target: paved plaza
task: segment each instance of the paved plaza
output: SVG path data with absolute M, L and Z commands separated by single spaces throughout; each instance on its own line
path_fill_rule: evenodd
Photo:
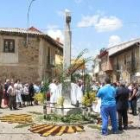
M 87 127 L 87 125 L 83 126 L 85 127 L 85 132 L 83 132 L 72 134 L 65 134 L 61 136 L 56 136 L 42 137 L 38 134 L 31 133 L 28 129 L 29 129 L 29 127 L 17 128 L 13 128 L 18 124 L 9 124 L 5 122 L 0 122 L 0 140 L 133 140 L 139 140 L 140 138 L 140 130 L 137 128 L 138 124 L 138 116 L 133 117 L 132 115 L 129 115 L 129 121 L 133 121 L 133 123 L 131 124 L 129 124 L 129 129 L 126 131 L 121 132 L 123 133 L 117 134 L 111 134 L 107 136 L 103 136 L 101 135 L 99 130 L 94 129 Z M 9 114 L 18 114 L 27 113 L 30 111 L 35 111 L 42 112 L 42 106 L 34 106 L 32 107 L 28 107 L 20 109 L 22 110 L 11 111 L 8 109 L 1 109 L 0 112 L 0 116 L 6 115 Z

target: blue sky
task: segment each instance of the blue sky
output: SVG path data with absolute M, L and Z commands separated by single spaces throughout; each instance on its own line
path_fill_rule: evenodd
M 71 31 L 72 29 L 72 55 L 74 56 L 78 54 L 82 50 L 87 47 L 89 51 L 88 56 L 94 56 L 102 47 L 106 47 L 114 45 L 121 42 L 128 41 L 128 40 L 140 37 L 140 14 L 139 10 L 140 4 L 140 0 L 36 0 L 32 5 L 30 15 L 30 21 L 29 25 L 34 26 L 50 35 L 55 38 L 59 36 L 63 42 L 64 36 L 63 37 L 64 25 L 64 16 L 63 16 L 65 9 L 70 9 L 72 16 Z M 0 27 L 12 27 L 27 28 L 27 11 L 30 1 L 31 0 L 0 0 Z

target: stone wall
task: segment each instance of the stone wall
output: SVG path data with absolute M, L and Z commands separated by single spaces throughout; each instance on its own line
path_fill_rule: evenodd
M 38 65 L 39 59 L 39 40 L 35 38 L 32 38 L 28 40 L 28 45 L 26 46 L 25 42 L 24 44 L 25 40 L 26 39 L 22 38 L 18 40 L 18 46 L 19 50 L 18 48 L 19 62 L 21 64 L 34 64 Z
M 0 35 L 0 79 L 5 80 L 6 78 L 13 79 L 20 79 L 24 82 L 28 81 L 32 81 L 34 82 L 40 80 L 46 79 L 52 75 L 53 73 L 52 67 L 48 67 L 47 61 L 48 57 L 48 48 L 52 49 L 51 50 L 51 54 L 55 59 L 55 54 L 57 50 L 57 48 L 51 44 L 47 42 L 48 41 L 44 39 L 39 37 L 29 37 L 28 40 L 28 44 L 26 44 L 27 39 L 26 36 L 22 36 L 14 35 L 15 36 L 9 35 Z M 6 39 L 14 39 L 15 41 L 15 53 L 4 53 L 3 50 L 3 40 Z
M 28 44 L 29 45 L 25 44 L 26 40 L 26 37 L 12 36 L 7 36 L 1 35 L 0 40 L 0 53 L 1 57 L 5 56 L 5 58 L 1 59 L 0 66 L 0 78 L 2 81 L 7 78 L 17 80 L 15 79 L 20 79 L 24 82 L 29 81 L 34 81 L 41 80 L 40 75 L 38 70 L 39 68 L 39 44 L 40 40 L 37 38 L 29 38 L 28 40 Z M 15 41 L 15 53 L 5 53 L 1 50 L 3 50 L 3 39 L 6 39 L 14 39 Z
M 21 66 L 0 66 L 0 78 L 3 82 L 6 78 L 17 80 L 15 79 L 21 79 L 22 82 L 29 82 L 33 81 L 34 82 L 38 80 L 39 78 L 38 71 L 38 67 L 34 66 L 25 66 L 19 65 Z
M 125 81 L 129 83 L 133 81 L 133 78 L 136 72 L 139 72 L 140 68 L 139 53 L 139 47 L 135 45 L 130 48 L 121 52 L 122 53 L 119 53 L 116 55 L 112 57 L 113 61 L 113 65 L 116 66 L 117 64 L 117 62 L 120 67 L 121 70 L 121 66 L 122 68 L 122 72 L 120 71 L 118 73 L 116 69 L 114 69 L 113 74 L 113 81 L 115 82 L 117 79 L 117 73 L 119 76 L 119 78 L 121 74 L 123 81 Z M 135 61 L 135 67 L 133 71 L 132 71 L 134 64 L 133 66 L 132 57 L 132 50 L 133 52 L 133 53 Z M 130 65 L 128 65 L 129 63 L 130 61 Z

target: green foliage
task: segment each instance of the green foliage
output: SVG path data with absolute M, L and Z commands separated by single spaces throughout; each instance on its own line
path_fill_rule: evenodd
M 85 74 L 84 78 L 85 84 L 85 93 L 88 93 L 92 91 L 91 84 L 90 83 L 92 79 L 90 75 L 89 74 Z
M 49 82 L 45 81 L 44 85 L 43 86 L 42 88 L 41 86 L 41 93 L 46 93 L 49 89 Z
M 55 114 L 49 114 L 47 115 L 45 120 L 48 121 L 56 122 L 71 123 L 81 123 L 84 122 L 82 123 L 89 121 L 91 121 L 91 119 L 87 117 L 82 115 L 83 114 L 74 114 L 63 116 Z
M 75 63 L 70 65 L 69 68 L 65 69 L 63 69 L 63 64 L 62 63 L 59 65 L 55 65 L 55 69 L 58 71 L 59 71 L 57 75 L 54 76 L 56 77 L 51 77 L 50 79 L 56 78 L 57 79 L 62 83 L 64 83 L 65 79 L 70 76 L 72 76 L 78 69 L 79 71 L 79 68 L 83 65 L 84 65 L 88 62 L 92 60 L 91 57 L 85 58 L 84 59 L 84 54 L 88 52 L 87 51 L 89 50 L 85 49 L 83 51 L 79 53 L 80 54 L 76 57 L 75 62 Z M 78 65 L 79 60 L 80 61 L 83 60 L 81 64 L 80 62 Z
M 82 103 L 84 106 L 88 106 L 87 107 L 92 105 L 93 101 L 95 101 L 96 97 L 96 93 L 94 92 L 87 93 L 89 92 L 85 93 L 85 94 L 82 99 Z
M 82 79 L 82 76 L 78 73 L 79 74 L 75 73 L 73 74 L 72 74 L 71 78 L 72 82 L 76 82 L 78 79 Z

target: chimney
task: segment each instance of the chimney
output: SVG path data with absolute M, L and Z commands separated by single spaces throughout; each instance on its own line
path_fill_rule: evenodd
M 60 38 L 58 37 L 57 36 L 56 41 L 60 43 Z

